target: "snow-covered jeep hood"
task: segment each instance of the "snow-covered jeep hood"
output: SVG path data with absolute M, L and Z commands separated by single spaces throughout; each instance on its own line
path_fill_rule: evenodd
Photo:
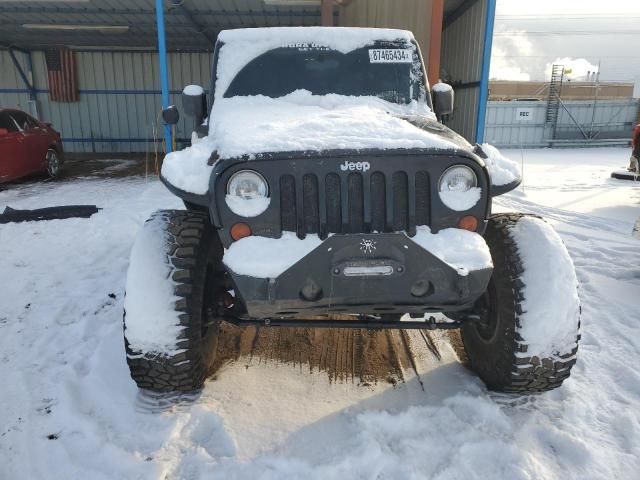
M 298 91 L 283 97 L 275 99 L 261 96 L 225 98 L 216 102 L 210 118 L 209 135 L 187 149 L 167 155 L 162 168 L 162 176 L 175 187 L 196 194 L 206 193 L 212 168 L 208 161 L 215 150 L 220 160 L 267 153 L 305 151 L 423 148 L 433 150 L 471 149 L 469 142 L 435 121 L 435 117 L 428 107 L 415 102 L 406 106 L 394 104 L 373 97 L 348 97 L 336 95 L 315 96 L 306 91 Z

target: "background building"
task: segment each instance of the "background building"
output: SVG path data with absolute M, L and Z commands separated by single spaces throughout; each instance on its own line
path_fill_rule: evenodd
M 158 49 L 156 6 L 160 4 L 166 31 L 169 101 L 180 106 L 180 91 L 185 84 L 209 85 L 212 51 L 218 32 L 223 29 L 270 26 L 304 26 L 329 25 L 405 28 L 413 31 L 421 47 L 431 83 L 442 76 L 456 87 L 456 108 L 448 123 L 471 141 L 482 140 L 484 133 L 492 34 L 496 0 L 156 0 L 92 0 L 68 2 L 49 1 L 42 2 L 0 2 L 0 106 L 15 106 L 34 113 L 60 130 L 67 150 L 85 152 L 123 152 L 152 151 L 162 138 L 162 126 L 160 120 L 162 79 Z M 75 68 L 77 72 L 76 98 L 56 95 L 56 69 Z M 68 47 L 74 60 L 58 65 L 51 47 Z M 193 126 L 181 119 L 175 134 L 179 143 L 186 143 Z
M 627 145 L 630 141 L 632 129 L 640 119 L 640 100 L 634 97 L 634 83 L 600 82 L 595 76 L 593 81 L 568 81 L 562 74 L 562 66 L 558 65 L 549 82 L 490 81 L 490 100 L 487 105 L 485 129 L 485 141 L 500 147 L 533 147 Z

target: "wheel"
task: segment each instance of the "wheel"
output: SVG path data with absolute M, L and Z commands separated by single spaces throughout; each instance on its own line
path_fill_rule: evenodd
M 224 294 L 224 272 L 222 264 L 223 248 L 206 214 L 190 211 L 165 210 L 154 213 L 144 226 L 133 247 L 127 279 L 124 318 L 124 336 L 127 362 L 133 379 L 139 388 L 162 392 L 199 390 L 209 372 L 215 358 L 220 321 L 217 311 Z
M 47 150 L 46 157 L 46 163 L 47 173 L 50 178 L 54 178 L 58 176 L 60 169 L 60 163 L 58 153 L 53 149 L 51 148 Z
M 559 387 L 570 374 L 571 368 L 575 364 L 578 347 L 580 322 L 580 306 L 577 291 L 577 280 L 572 262 L 560 238 L 550 225 L 539 218 L 520 214 L 501 214 L 490 217 L 485 235 L 494 262 L 494 270 L 486 292 L 475 304 L 474 310 L 480 317 L 480 321 L 464 323 L 461 334 L 465 352 L 470 366 L 492 390 L 525 393 L 541 392 Z

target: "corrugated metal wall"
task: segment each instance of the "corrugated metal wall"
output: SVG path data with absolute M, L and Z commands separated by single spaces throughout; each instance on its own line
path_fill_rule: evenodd
M 40 118 L 51 123 L 61 132 L 67 151 L 104 152 L 136 152 L 153 150 L 154 125 L 158 123 L 161 104 L 157 54 L 152 52 L 128 51 L 76 51 L 80 92 L 80 101 L 75 103 L 50 102 L 49 98 L 44 53 L 35 51 L 32 55 L 35 81 Z M 192 83 L 209 86 L 212 53 L 183 53 L 169 53 L 170 84 L 172 88 L 171 101 L 181 108 L 179 93 L 183 86 Z M 28 111 L 29 95 L 11 60 L 7 51 L 0 51 L 0 107 L 17 107 Z M 177 138 L 188 138 L 193 128 L 192 121 L 188 126 L 183 118 L 177 126 Z M 20 60 L 24 60 L 22 53 L 15 53 Z M 163 137 L 160 128 L 155 136 Z
M 430 32 L 431 24 L 432 0 L 403 0 L 399 1 L 379 0 L 368 0 L 351 2 L 340 8 L 339 22 L 340 26 L 398 28 L 412 31 L 418 43 L 425 62 L 428 61 Z
M 615 101 L 610 100 L 598 102 L 594 111 L 593 101 L 565 101 L 568 112 L 561 108 L 556 129 L 556 140 L 552 142 L 550 128 L 545 126 L 546 102 L 536 102 L 492 101 L 488 103 L 485 136 L 486 141 L 497 146 L 518 146 L 537 147 L 563 144 L 569 142 L 573 144 L 591 144 L 613 140 L 619 140 L 621 144 L 628 142 L 640 107 L 640 101 L 636 99 Z M 518 113 L 523 110 L 530 112 L 528 121 L 521 121 Z M 585 141 L 585 134 L 594 139 Z
M 455 98 L 454 112 L 447 122 L 448 126 L 461 134 L 470 141 L 475 141 L 477 115 L 480 99 L 480 92 L 479 83 L 481 76 L 486 15 L 487 0 L 479 0 L 462 15 L 444 29 L 443 36 L 441 58 L 441 67 L 442 79 L 454 84 Z

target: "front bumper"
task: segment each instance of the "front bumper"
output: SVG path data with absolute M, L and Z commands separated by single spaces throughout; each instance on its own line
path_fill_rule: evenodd
M 247 309 L 243 317 L 256 319 L 293 317 L 305 315 L 350 313 L 369 314 L 419 313 L 467 309 L 485 291 L 492 272 L 491 268 L 467 271 L 463 269 L 457 270 L 415 243 L 403 233 L 359 234 L 333 235 L 278 277 L 273 279 L 255 278 L 230 272 L 236 287 L 235 292 Z

